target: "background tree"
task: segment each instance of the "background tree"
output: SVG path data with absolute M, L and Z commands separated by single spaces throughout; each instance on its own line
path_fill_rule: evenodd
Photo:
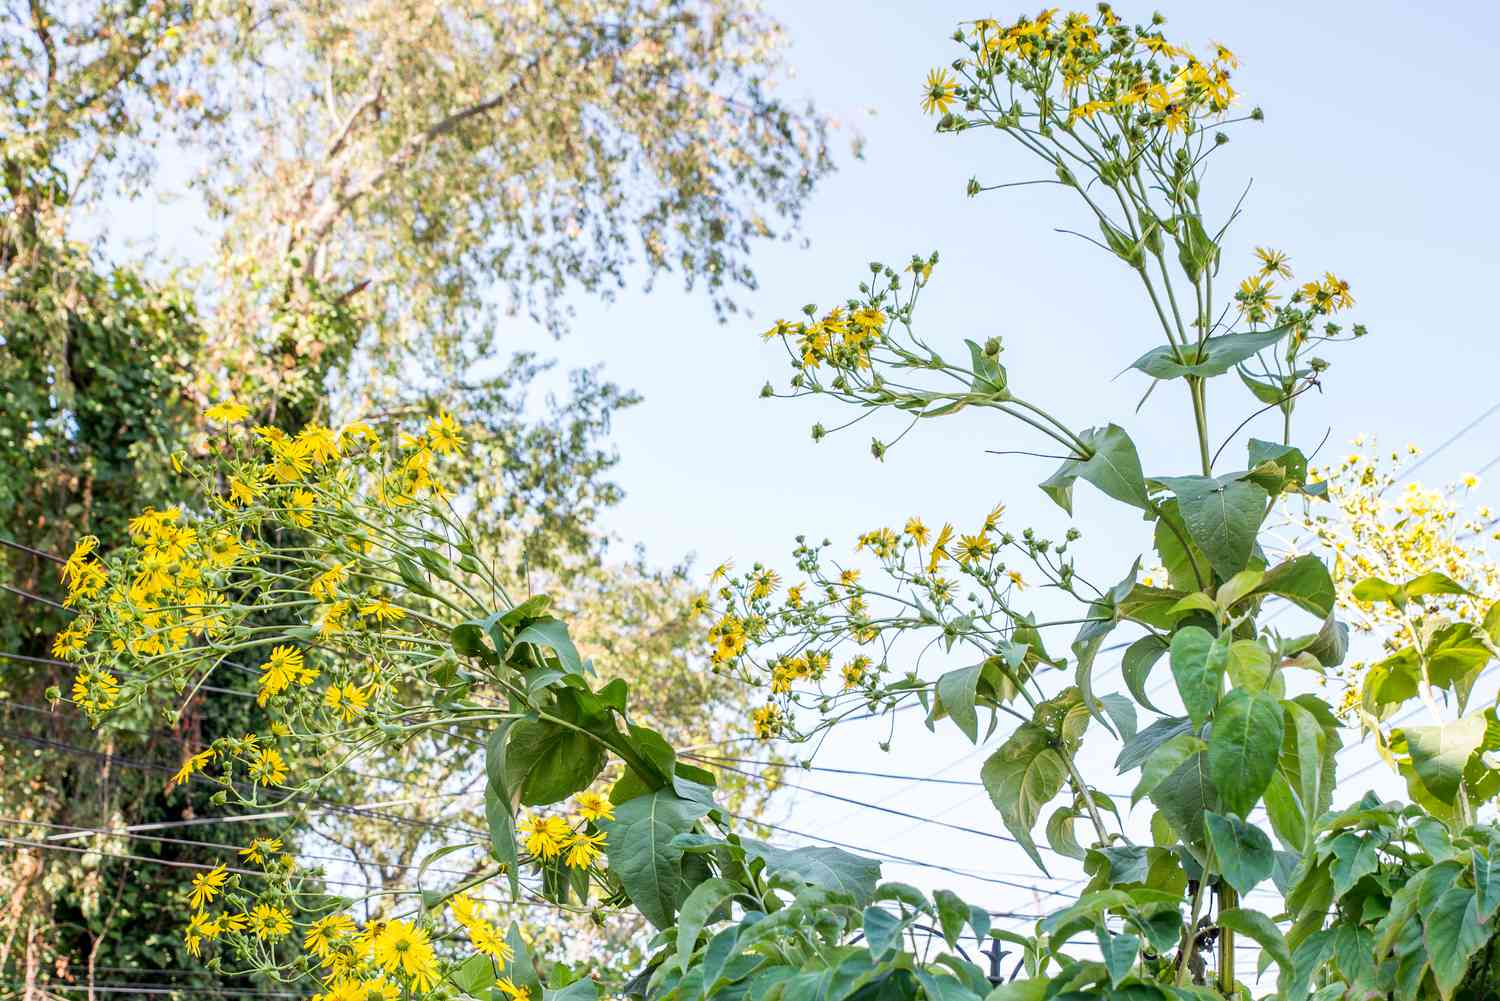
M 612 415 L 635 397 L 588 372 L 574 374 L 568 397 L 539 406 L 527 397 L 546 364 L 529 355 L 494 363 L 498 313 L 524 311 L 563 331 L 568 291 L 607 295 L 639 271 L 650 281 L 667 270 L 706 288 L 720 316 L 733 309 L 733 288 L 754 284 L 747 257 L 754 240 L 786 235 L 810 189 L 829 168 L 823 119 L 775 100 L 780 31 L 750 5 L 736 2 L 485 4 L 303 4 L 33 3 L 0 18 L 0 161 L 5 169 L 2 478 L 0 496 L 8 539 L 43 553 L 65 552 L 85 533 L 118 540 L 126 518 L 146 507 L 198 503 L 167 476 L 166 455 L 202 451 L 202 405 L 234 391 L 274 427 L 357 414 L 413 424 L 445 406 L 472 428 L 474 461 L 457 487 L 477 511 L 485 553 L 515 579 L 549 583 L 596 612 L 597 641 L 621 671 L 654 672 L 662 717 L 678 715 L 682 739 L 699 743 L 723 732 L 722 702 L 683 682 L 690 595 L 678 576 L 642 568 L 610 569 L 595 515 L 618 498 L 605 438 Z M 166 794 L 162 778 L 203 743 L 246 726 L 242 672 L 222 670 L 176 734 L 135 739 L 140 719 L 87 739 L 71 720 L 37 717 L 56 665 L 8 661 L 5 805 L 29 819 L 88 827 L 189 819 L 213 809 L 184 786 Z M 32 985 L 41 974 L 70 982 L 82 967 L 184 969 L 183 944 L 159 910 L 181 873 L 121 862 L 48 850 L 19 851 L 4 884 L 2 975 Z M 107 264 L 101 249 L 75 246 L 76 238 L 123 237 L 104 222 L 117 199 L 169 195 L 156 180 L 161 151 L 202 168 L 192 184 L 208 206 L 214 251 L 173 274 Z M 447 790 L 475 764 L 436 746 L 323 793 L 332 799 L 374 788 Z M 45 658 L 68 615 L 39 599 L 11 596 L 20 612 L 0 627 L 10 657 Z M 403 863 L 388 823 L 345 815 L 323 830 L 357 857 Z M 6 562 L 10 586 L 43 599 L 57 591 L 48 557 L 11 547 Z M 197 858 L 197 848 L 137 840 L 110 842 L 123 852 Z M 258 830 L 188 827 L 189 840 L 243 843 Z M 447 808 L 437 801 L 412 806 L 418 825 Z M 500 289 L 505 310 L 487 307 Z

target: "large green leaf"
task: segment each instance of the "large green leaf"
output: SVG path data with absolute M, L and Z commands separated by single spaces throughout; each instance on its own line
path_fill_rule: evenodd
M 1246 895 L 1259 883 L 1271 875 L 1275 862 L 1274 851 L 1269 837 L 1257 827 L 1235 816 L 1209 813 L 1205 819 L 1208 836 L 1223 877 L 1242 896 Z
M 986 665 L 982 663 L 948 672 L 939 677 L 936 687 L 938 701 L 947 714 L 972 743 L 978 743 L 978 715 L 975 705 L 977 689 Z
M 880 863 L 833 847 L 778 848 L 753 839 L 743 838 L 740 843 L 747 858 L 760 859 L 765 863 L 767 872 L 788 874 L 810 885 L 849 896 L 858 904 L 864 904 L 871 899 L 880 877 Z
M 1023 723 L 1011 736 L 982 766 L 981 779 L 1006 828 L 1043 872 L 1047 871 L 1037 850 L 1031 833 L 1044 806 L 1060 791 L 1067 776 L 1066 764 L 1052 744 L 1053 737 L 1045 730 L 1031 723 Z
M 520 719 L 511 727 L 504 760 L 506 787 L 525 805 L 548 805 L 559 802 L 589 786 L 603 769 L 606 759 L 605 749 L 591 736 L 571 727 L 545 720 Z
M 1195 344 L 1178 349 L 1169 344 L 1154 348 L 1143 355 L 1131 366 L 1157 379 L 1170 379 L 1192 376 L 1206 378 L 1219 375 L 1262 350 L 1275 344 L 1289 333 L 1292 327 L 1280 327 L 1269 331 L 1235 333 L 1206 338 L 1200 350 Z
M 518 645 L 528 643 L 537 647 L 553 650 L 566 673 L 583 674 L 583 662 L 569 635 L 566 621 L 551 617 L 544 617 L 531 622 L 514 638 L 511 651 Z
M 1485 736 L 1485 719 L 1475 714 L 1443 725 L 1407 727 L 1403 729 L 1414 766 L 1424 785 L 1432 794 L 1445 803 L 1451 804 L 1456 800 L 1465 767 L 1473 754 L 1480 748 Z
M 1155 749 L 1143 764 L 1141 777 L 1131 795 L 1132 808 L 1141 799 L 1150 795 L 1160 783 L 1177 771 L 1180 766 L 1190 758 L 1204 751 L 1207 746 L 1204 741 L 1191 733 L 1178 734 Z
M 1121 672 L 1127 687 L 1131 694 L 1139 704 L 1153 711 L 1162 712 L 1150 701 L 1146 683 L 1155 664 L 1169 650 L 1169 643 L 1153 634 L 1136 640 L 1126 650 L 1122 658 Z
M 1437 899 L 1436 903 L 1423 917 L 1424 940 L 1435 981 L 1444 999 L 1452 998 L 1456 989 L 1462 981 L 1474 954 L 1488 942 L 1493 931 L 1479 920 L 1475 890 L 1453 885 Z
M 485 810 L 494 858 L 504 866 L 513 894 L 519 895 L 518 852 L 515 827 L 513 794 L 506 781 L 506 759 L 509 731 L 515 720 L 506 720 L 501 722 L 490 734 L 486 747 L 486 765 Z
M 1218 703 L 1223 686 L 1223 677 L 1228 661 L 1229 639 L 1227 635 L 1217 638 L 1199 626 L 1186 626 L 1173 635 L 1170 647 L 1170 664 L 1182 702 L 1195 728 L 1200 727 L 1209 719 Z
M 1211 581 L 1211 568 L 1208 558 L 1190 536 L 1184 523 L 1175 497 L 1163 499 L 1158 505 L 1158 515 L 1153 532 L 1153 543 L 1168 574 L 1168 582 L 1171 588 L 1187 592 L 1201 589 Z
M 1181 735 L 1195 733 L 1196 729 L 1188 718 L 1180 717 L 1165 717 L 1155 721 L 1132 737 L 1126 740 L 1115 762 L 1117 772 L 1121 774 L 1140 766 L 1162 745 Z
M 1205 811 L 1218 811 L 1219 797 L 1209 773 L 1208 758 L 1205 752 L 1192 756 L 1153 789 L 1149 797 L 1162 816 L 1181 839 L 1196 850 L 1205 847 L 1206 834 L 1204 820 Z
M 1248 442 L 1249 477 L 1255 480 L 1274 496 L 1289 488 L 1295 489 L 1307 481 L 1308 461 L 1300 450 L 1293 446 L 1251 438 Z
M 1085 430 L 1078 437 L 1090 451 L 1088 459 L 1069 459 L 1040 486 L 1065 511 L 1072 514 L 1072 487 L 1077 478 L 1083 478 L 1112 498 L 1143 510 L 1149 510 L 1151 505 L 1138 453 L 1127 433 L 1117 425 L 1111 424 L 1106 427 Z
M 1254 549 L 1255 539 L 1266 512 L 1269 496 L 1262 486 L 1234 474 L 1220 477 L 1193 476 L 1164 478 L 1158 481 L 1175 494 L 1182 519 L 1191 538 L 1202 550 L 1219 576 L 1227 580 L 1246 568 Z
M 1217 923 L 1222 927 L 1244 934 L 1261 946 L 1280 968 L 1283 981 L 1291 977 L 1294 968 L 1290 951 L 1283 935 L 1270 918 L 1260 912 L 1245 908 L 1233 908 L 1220 912 Z
M 683 970 L 688 969 L 690 959 L 696 948 L 699 936 L 712 915 L 736 895 L 745 894 L 753 901 L 753 896 L 745 888 L 730 880 L 719 878 L 710 878 L 695 886 L 682 903 L 678 916 L 676 945 L 679 964 Z
M 1208 751 L 1209 769 L 1224 809 L 1243 817 L 1256 805 L 1276 770 L 1284 735 L 1284 715 L 1279 701 L 1265 692 L 1250 693 L 1236 688 L 1225 695 L 1215 713 Z
M 669 788 L 628 800 L 616 806 L 613 820 L 599 820 L 598 825 L 607 835 L 606 849 L 610 870 L 619 880 L 626 894 L 640 913 L 660 929 L 670 926 L 678 908 L 691 890 L 682 866 L 683 848 L 671 844 L 674 837 L 690 830 L 696 821 L 708 813 L 710 805 L 699 800 L 682 798 Z
M 1325 564 L 1317 556 L 1303 555 L 1286 561 L 1268 570 L 1254 593 L 1274 594 L 1285 598 L 1321 619 L 1327 619 L 1332 613 L 1336 596 L 1333 581 Z

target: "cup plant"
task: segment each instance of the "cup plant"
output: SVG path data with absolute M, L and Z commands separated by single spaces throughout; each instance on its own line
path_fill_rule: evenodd
M 1492 998 L 1500 987 L 1493 933 L 1500 891 L 1491 863 L 1500 833 L 1479 814 L 1500 787 L 1485 757 L 1500 746 L 1495 706 L 1472 704 L 1476 679 L 1499 650 L 1500 616 L 1437 566 L 1398 580 L 1361 580 L 1356 597 L 1402 623 L 1399 637 L 1361 675 L 1358 699 L 1325 702 L 1316 681 L 1345 662 L 1349 639 L 1325 562 L 1262 544 L 1264 522 L 1276 505 L 1325 503 L 1293 427 L 1299 396 L 1322 385 L 1327 364 L 1312 352 L 1361 337 L 1349 286 L 1331 273 L 1294 283 L 1286 254 L 1261 248 L 1238 284 L 1220 282 L 1221 246 L 1240 206 L 1219 217 L 1205 207 L 1205 171 L 1233 127 L 1263 116 L 1236 112 L 1235 55 L 1220 45 L 1199 56 L 1165 38 L 1160 17 L 1131 27 L 1102 4 L 1096 12 L 965 22 L 955 34 L 959 58 L 927 76 L 921 101 L 942 135 L 1000 134 L 1041 162 L 1050 180 L 1076 194 L 1098 249 L 1141 286 L 1144 337 L 1130 369 L 1146 394 L 1186 396 L 1185 434 L 1152 450 L 1179 465 L 1148 475 L 1127 429 L 1105 417 L 1075 428 L 1010 379 L 997 338 L 942 355 L 917 324 L 917 301 L 936 274 L 936 254 L 898 269 L 875 263 L 847 301 L 772 326 L 794 369 L 785 393 L 905 415 L 911 426 L 973 409 L 1035 435 L 1061 463 L 1039 486 L 1069 517 L 1079 481 L 1143 518 L 1162 578 L 1143 579 L 1141 558 L 1098 579 L 1074 566 L 1076 527 L 1057 538 L 1005 529 L 999 506 L 970 533 L 913 519 L 859 535 L 881 578 L 868 581 L 823 545 L 797 544 L 795 584 L 765 565 L 716 572 L 706 599 L 708 669 L 768 691 L 750 724 L 762 739 L 804 739 L 847 719 L 916 705 L 976 743 L 997 741 L 979 774 L 1007 834 L 1045 871 L 1048 855 L 1080 861 L 1087 885 L 1022 935 L 956 894 L 881 880 L 879 864 L 835 848 L 780 848 L 739 831 L 715 795 L 715 779 L 634 720 L 625 683 L 599 684 L 544 595 L 508 595 L 474 548 L 442 470 L 463 455 L 462 431 L 441 416 L 395 441 L 363 425 L 286 435 L 242 426 L 242 409 L 222 403 L 208 458 L 183 463 L 217 501 L 202 511 L 146 512 L 132 527 L 133 541 L 102 554 L 86 539 L 64 570 L 79 618 L 57 650 L 80 664 L 72 701 L 101 719 L 151 706 L 168 718 L 226 658 L 257 662 L 267 732 L 218 743 L 186 761 L 176 780 L 218 783 L 218 800 L 258 807 L 315 803 L 320 775 L 383 748 L 441 733 L 485 763 L 487 833 L 436 847 L 428 861 L 481 851 L 469 877 L 442 882 L 424 867 L 411 894 L 367 901 L 357 921 L 333 873 L 305 867 L 279 844 L 248 845 L 240 864 L 199 874 L 187 896 L 186 936 L 211 964 L 287 979 L 315 975 L 329 1001 L 393 997 L 594 998 L 596 978 L 534 961 L 520 926 L 495 923 L 495 900 L 592 912 L 631 907 L 656 927 L 646 962 L 621 989 L 658 1001 L 1047 1001 L 1249 998 Z M 1342 730 L 1357 726 L 1407 781 L 1411 805 L 1368 797 L 1332 810 Z M 1134 786 L 1129 805 L 1100 792 L 1078 766 L 1085 743 L 1113 739 Z M 1123 645 L 1122 692 L 1099 691 L 1094 670 L 1107 641 Z M 1022 589 L 1079 605 L 1069 619 L 1039 620 Z M 1210 402 L 1249 416 L 1225 441 L 1210 436 Z M 1003 946 L 1011 959 L 1000 977 L 972 961 L 977 945 Z M 1238 441 L 1249 417 L 1275 412 L 1280 435 Z M 1280 909 L 1250 908 L 1245 897 L 1268 880 L 1283 893 Z M 1146 839 L 1124 821 L 1141 803 L 1150 810 Z M 924 672 L 929 649 L 968 666 Z M 1168 678 L 1176 699 L 1152 698 L 1151 677 Z M 1408 703 L 1428 717 L 1419 725 L 1394 725 Z M 1235 958 L 1251 942 L 1260 975 Z M 1065 653 L 1055 630 L 1078 627 Z

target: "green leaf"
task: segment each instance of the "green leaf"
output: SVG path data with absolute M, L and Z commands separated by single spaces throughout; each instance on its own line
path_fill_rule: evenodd
M 964 339 L 971 352 L 972 379 L 970 389 L 971 393 L 1008 398 L 1007 387 L 1007 375 L 1004 367 L 998 363 L 997 359 L 986 354 L 983 348 L 973 340 Z
M 1234 475 L 1217 477 L 1175 477 L 1160 479 L 1160 483 L 1175 494 L 1181 516 L 1191 538 L 1204 551 L 1218 576 L 1227 580 L 1246 568 L 1254 549 L 1255 539 L 1266 512 L 1269 496 L 1264 488 Z
M 1452 886 L 1438 898 L 1436 904 L 1423 917 L 1423 936 L 1436 985 L 1445 999 L 1451 999 L 1456 989 L 1463 980 L 1473 956 L 1489 939 L 1492 931 L 1479 919 L 1475 890 L 1459 886 Z
M 901 934 L 907 921 L 897 915 L 876 906 L 868 906 L 863 911 L 863 931 L 872 958 L 877 961 L 881 960 L 899 944 Z
M 938 701 L 957 727 L 974 743 L 978 744 L 978 717 L 975 705 L 977 689 L 983 673 L 984 663 L 950 671 L 939 677 L 936 687 Z
M 1134 737 L 1137 731 L 1138 721 L 1134 706 L 1129 699 L 1115 692 L 1099 696 L 1099 701 L 1113 722 L 1122 741 L 1127 741 Z
M 1218 607 L 1227 610 L 1231 609 L 1242 600 L 1251 595 L 1263 580 L 1265 575 L 1264 570 L 1245 570 L 1239 572 L 1219 587 L 1215 594 L 1215 601 Z
M 982 766 L 981 779 L 1006 828 L 1043 872 L 1047 871 L 1036 848 L 1031 834 L 1042 809 L 1061 789 L 1067 774 L 1066 764 L 1053 746 L 1051 736 L 1043 729 L 1031 723 L 1022 723 L 1011 736 Z
M 1276 384 L 1259 380 L 1248 374 L 1244 367 L 1240 366 L 1237 371 L 1243 383 L 1261 403 L 1271 406 L 1281 404 L 1288 395 L 1288 391 Z
M 1130 693 L 1140 705 L 1157 712 L 1161 712 L 1149 699 L 1146 683 L 1155 664 L 1169 649 L 1168 642 L 1153 634 L 1138 639 L 1129 646 L 1123 656 L 1121 666 L 1122 676 Z
M 537 647 L 551 649 L 555 654 L 566 672 L 570 674 L 583 674 L 583 663 L 569 636 L 567 624 L 563 620 L 547 617 L 532 622 L 516 636 L 511 648 L 507 653 L 508 659 L 517 645 L 529 643 Z
M 1279 701 L 1265 692 L 1251 693 L 1236 688 L 1227 693 L 1215 713 L 1208 753 L 1209 770 L 1224 809 L 1243 817 L 1256 805 L 1276 770 L 1284 733 L 1284 715 Z
M 937 909 L 940 927 L 945 940 L 950 948 L 955 947 L 960 939 L 964 925 L 969 921 L 972 908 L 956 894 L 945 889 L 934 890 L 933 899 Z
M 1379 871 L 1379 842 L 1374 836 L 1345 831 L 1336 836 L 1331 843 L 1334 861 L 1331 871 L 1335 896 L 1342 899 L 1361 879 Z
M 1184 762 L 1205 750 L 1207 746 L 1204 741 L 1192 734 L 1183 732 L 1178 734 L 1155 749 L 1143 765 L 1141 777 L 1131 795 L 1132 808 L 1141 799 L 1148 796 L 1167 778 L 1178 770 Z
M 1256 885 L 1271 875 L 1275 861 L 1274 852 L 1270 839 L 1263 831 L 1233 815 L 1226 816 L 1210 812 L 1205 818 L 1208 836 L 1223 877 L 1242 897 L 1248 895 Z
M 1320 619 L 1326 619 L 1332 614 L 1336 597 L 1333 581 L 1325 564 L 1317 556 L 1305 555 L 1288 560 L 1268 570 L 1256 593 L 1274 594 L 1287 599 Z
M 1182 702 L 1195 728 L 1201 727 L 1213 713 L 1223 687 L 1223 675 L 1228 663 L 1229 636 L 1216 638 L 1206 630 L 1197 626 L 1186 626 L 1173 635 L 1170 647 L 1170 664 Z
M 1442 573 L 1435 571 L 1430 571 L 1406 582 L 1403 589 L 1408 596 L 1453 595 L 1470 595 L 1472 592 Z
M 1201 351 L 1192 346 L 1183 348 L 1179 363 L 1177 351 L 1170 344 L 1155 348 L 1143 355 L 1131 366 L 1157 379 L 1171 379 L 1189 376 L 1206 378 L 1219 375 L 1262 350 L 1275 344 L 1292 330 L 1289 326 L 1262 332 L 1247 332 L 1206 338 Z
M 1205 811 L 1217 811 L 1219 807 L 1219 795 L 1209 774 L 1208 755 L 1204 752 L 1191 757 L 1152 790 L 1149 798 L 1178 837 L 1194 848 L 1205 846 L 1206 833 L 1204 823 Z
M 591 977 L 584 976 L 558 989 L 544 989 L 541 1001 L 599 1001 L 599 987 Z
M 984 1001 L 1043 1001 L 1050 983 L 1049 978 L 1037 978 L 1012 981 L 997 986 L 985 997 Z
M 1291 954 L 1283 934 L 1265 914 L 1248 908 L 1233 908 L 1221 912 L 1218 917 L 1218 926 L 1244 934 L 1262 947 L 1281 969 L 1283 979 L 1290 978 L 1294 969 Z
M 1046 825 L 1046 835 L 1048 843 L 1057 854 L 1080 860 L 1084 858 L 1086 853 L 1077 841 L 1074 829 L 1076 820 L 1079 816 L 1078 811 L 1070 807 L 1059 807 L 1051 816 Z
M 683 902 L 678 915 L 676 941 L 678 962 L 683 970 L 687 970 L 700 934 L 712 915 L 736 895 L 745 894 L 753 900 L 754 896 L 738 884 L 723 878 L 710 878 L 694 887 Z
M 513 895 L 520 894 L 518 868 L 518 851 L 514 821 L 513 794 L 505 778 L 507 742 L 513 719 L 501 722 L 491 733 L 486 743 L 486 763 L 485 812 L 490 835 L 493 857 L 504 866 Z
M 1143 764 L 1159 747 L 1180 735 L 1194 733 L 1196 729 L 1189 719 L 1181 717 L 1167 717 L 1155 721 L 1132 738 L 1127 739 L 1115 762 L 1117 773 L 1122 774 Z
M 1150 510 L 1151 504 L 1137 450 L 1127 433 L 1116 425 L 1085 430 L 1078 436 L 1091 454 L 1086 460 L 1069 459 L 1040 486 L 1065 512 L 1072 513 L 1072 485 L 1076 479 L 1083 478 L 1112 498 L 1143 510 Z
M 551 721 L 520 719 L 511 727 L 505 758 L 505 783 L 522 805 L 548 805 L 559 802 L 588 787 L 604 768 L 606 757 L 604 748 L 589 735 Z
M 1469 759 L 1483 743 L 1485 732 L 1485 720 L 1476 714 L 1445 725 L 1409 727 L 1403 729 L 1414 766 L 1425 787 L 1442 802 L 1452 804 L 1456 800 L 1465 767 Z
M 1106 929 L 1098 929 L 1096 933 L 1102 958 L 1109 973 L 1111 985 L 1118 988 L 1134 965 L 1138 954 L 1141 942 L 1140 937 L 1129 933 L 1112 934 Z
M 682 865 L 683 849 L 672 844 L 673 838 L 690 830 L 696 821 L 708 813 L 710 806 L 698 800 L 680 798 L 671 790 L 663 789 L 616 805 L 614 820 L 598 820 L 598 825 L 607 835 L 606 849 L 610 870 L 619 880 L 627 896 L 645 918 L 661 929 L 670 926 L 678 908 L 691 890 Z
M 505 973 L 515 985 L 526 989 L 531 997 L 538 998 L 542 996 L 542 986 L 536 972 L 524 938 L 518 924 L 513 921 L 507 931 L 506 939 L 513 956 L 505 968 Z
M 496 976 L 493 961 L 486 955 L 472 955 L 451 972 L 450 977 L 455 985 L 464 993 L 477 996 L 496 981 Z
M 1307 480 L 1307 459 L 1299 449 L 1288 445 L 1251 438 L 1248 443 L 1249 478 L 1253 479 L 1274 496 L 1289 488 L 1301 487 Z M 1278 397 L 1282 394 L 1277 388 Z
M 1263 794 L 1267 816 L 1276 835 L 1288 849 L 1299 852 L 1307 845 L 1308 821 L 1294 792 L 1284 773 L 1279 772 L 1274 775 Z
M 1153 543 L 1168 574 L 1170 587 L 1187 592 L 1199 589 L 1210 583 L 1211 567 L 1207 556 L 1192 540 L 1183 521 L 1176 497 L 1163 499 L 1158 505 L 1159 515 L 1154 525 Z
M 811 847 L 783 849 L 752 839 L 742 838 L 740 842 L 747 857 L 764 861 L 768 873 L 788 874 L 812 886 L 847 895 L 861 906 L 872 898 L 881 873 L 880 863 L 833 847 Z

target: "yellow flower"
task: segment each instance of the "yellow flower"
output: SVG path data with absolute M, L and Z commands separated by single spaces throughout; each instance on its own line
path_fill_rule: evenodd
M 335 564 L 327 570 L 315 577 L 309 586 L 309 592 L 312 596 L 324 601 L 332 601 L 336 595 L 337 587 L 347 578 L 347 569 L 344 563 L 340 562 Z
M 769 568 L 763 568 L 751 574 L 751 585 L 749 593 L 750 600 L 757 600 L 767 598 L 780 587 L 780 578 L 776 571 Z
M 338 457 L 339 449 L 332 430 L 321 425 L 311 424 L 303 428 L 298 434 L 295 440 L 305 448 L 308 455 L 314 462 L 322 463 Z
M 186 782 L 192 775 L 203 769 L 213 756 L 213 750 L 206 750 L 190 756 L 185 760 L 180 768 L 173 776 L 169 783 L 170 787 Z
M 200 872 L 192 878 L 192 889 L 189 899 L 190 906 L 199 910 L 206 904 L 212 902 L 220 892 L 228 877 L 227 868 L 221 864 L 207 872 Z
M 281 785 L 289 773 L 284 760 L 275 748 L 262 748 L 257 751 L 249 769 L 251 778 L 262 785 Z
M 292 922 L 288 913 L 281 908 L 266 904 L 257 904 L 248 916 L 248 928 L 258 939 L 267 940 L 282 938 L 292 930 Z
M 988 537 L 982 534 L 960 536 L 956 552 L 957 561 L 961 564 L 967 564 L 988 559 L 994 550 L 994 545 Z
M 779 734 L 783 726 L 782 714 L 780 708 L 772 702 L 752 711 L 751 720 L 755 736 L 760 739 L 769 739 Z
M 549 861 L 559 855 L 572 835 L 572 831 L 565 820 L 558 816 L 542 817 L 527 817 L 518 825 L 518 829 L 525 837 L 525 848 L 531 855 Z
M 599 847 L 606 842 L 606 834 L 602 832 L 592 835 L 581 832 L 573 834 L 569 844 L 565 861 L 567 866 L 574 868 L 588 868 L 600 855 Z
M 271 444 L 272 450 L 272 461 L 268 468 L 269 474 L 279 483 L 291 483 L 299 480 L 311 470 L 311 458 L 309 445 L 305 442 L 290 440 L 273 440 Z
M 327 959 L 332 951 L 335 940 L 342 939 L 354 930 L 354 921 L 346 914 L 331 914 L 315 921 L 306 932 L 302 946 L 320 959 Z
M 602 819 L 613 819 L 613 806 L 605 796 L 591 791 L 586 791 L 578 794 L 574 800 L 579 816 L 588 821 L 596 821 Z
M 1018 590 L 1023 590 L 1026 586 L 1019 571 L 1013 570 L 1007 571 L 1007 576 Z
M 282 839 L 275 837 L 259 837 L 252 840 L 248 846 L 239 850 L 239 854 L 257 864 L 264 865 L 268 857 L 272 857 L 277 852 L 281 851 L 283 844 Z
M 954 534 L 954 527 L 950 524 L 944 524 L 937 537 L 930 552 L 926 570 L 929 575 L 936 572 L 937 567 L 940 562 L 952 558 L 947 547 Z
M 307 671 L 301 651 L 291 645 L 280 645 L 273 648 L 270 658 L 258 667 L 263 673 L 259 681 L 258 703 L 264 706 L 271 696 L 276 695 L 290 686 L 293 682 L 306 676 Z
M 486 921 L 477 921 L 468 927 L 472 944 L 479 953 L 487 955 L 497 962 L 504 964 L 509 962 L 513 957 L 513 951 L 495 926 Z
M 114 708 L 118 701 L 119 691 L 119 680 L 110 673 L 101 669 L 91 668 L 83 668 L 75 678 L 72 690 L 72 701 L 86 712 L 92 714 L 102 713 Z
M 913 516 L 906 521 L 903 531 L 909 537 L 919 546 L 925 546 L 929 538 L 930 534 L 928 529 L 919 517 Z
M 401 619 L 405 616 L 405 610 L 381 596 L 360 606 L 359 613 L 362 617 L 374 617 L 377 622 L 384 623 Z
M 287 514 L 290 520 L 296 525 L 303 528 L 311 527 L 313 519 L 312 512 L 316 497 L 311 491 L 299 488 L 291 493 L 287 506 Z
M 437 417 L 429 419 L 426 431 L 428 441 L 432 450 L 444 455 L 452 454 L 462 447 L 464 443 L 460 427 L 451 415 L 444 409 Z
M 219 423 L 229 423 L 242 420 L 249 416 L 250 412 L 249 408 L 230 399 L 220 402 L 206 409 L 202 415 L 208 420 Z
M 410 978 L 412 986 L 419 991 L 431 991 L 437 979 L 437 961 L 427 932 L 405 921 L 393 920 L 386 924 L 374 941 L 374 960 L 387 973 L 401 972 Z
M 997 504 L 987 515 L 985 519 L 981 530 L 983 534 L 988 534 L 996 530 L 1005 508 L 1003 504 Z
M 345 723 L 350 722 L 362 715 L 366 708 L 370 693 L 351 682 L 342 686 L 334 685 L 330 686 L 325 693 L 324 705 L 340 716 Z
M 184 931 L 184 940 L 189 953 L 195 957 L 199 957 L 201 942 L 205 939 L 214 939 L 219 933 L 219 928 L 216 922 L 212 921 L 204 911 L 200 909 L 193 913 Z
M 529 989 L 523 986 L 518 986 L 508 977 L 501 977 L 496 982 L 496 987 L 513 1001 L 530 1001 Z
M 1269 277 L 1274 274 L 1286 278 L 1292 277 L 1292 272 L 1288 264 L 1289 258 L 1284 252 L 1268 248 L 1258 247 L 1254 249 L 1254 254 L 1261 263 L 1260 274 L 1264 277 Z
M 946 69 L 938 68 L 930 71 L 925 81 L 921 106 L 922 111 L 926 114 L 946 113 L 956 98 L 956 86 Z

